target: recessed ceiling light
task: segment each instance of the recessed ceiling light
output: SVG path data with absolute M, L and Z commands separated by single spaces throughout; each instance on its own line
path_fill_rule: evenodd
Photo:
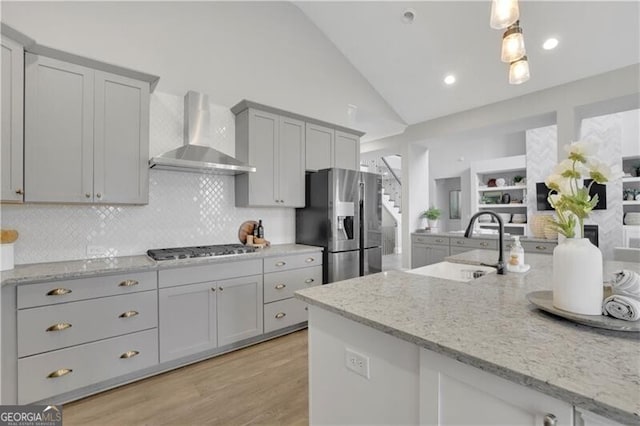
M 445 84 L 450 85 L 454 84 L 456 82 L 456 78 L 454 75 L 450 74 L 450 75 L 445 76 L 444 81 Z
M 415 21 L 416 13 L 414 9 L 408 8 L 410 9 L 406 9 L 403 13 L 402 19 L 404 23 L 409 24 L 413 23 L 414 19 Z
M 543 44 L 543 49 L 547 50 L 551 50 L 557 47 L 558 43 L 559 43 L 557 39 L 555 38 L 548 38 Z

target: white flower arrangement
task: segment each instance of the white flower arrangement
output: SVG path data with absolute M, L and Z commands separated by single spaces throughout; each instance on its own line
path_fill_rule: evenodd
M 581 233 L 580 238 L 584 233 L 584 220 L 598 203 L 598 194 L 590 198 L 589 191 L 594 182 L 601 184 L 619 179 L 624 175 L 619 167 L 607 165 L 595 158 L 599 147 L 595 142 L 576 141 L 565 147 L 569 157 L 559 163 L 545 181 L 546 186 L 550 189 L 548 197 L 549 204 L 555 209 L 557 218 L 550 220 L 551 226 L 561 234 L 568 238 L 575 238 L 577 223 Z M 588 187 L 584 187 L 583 182 L 585 178 L 593 179 Z

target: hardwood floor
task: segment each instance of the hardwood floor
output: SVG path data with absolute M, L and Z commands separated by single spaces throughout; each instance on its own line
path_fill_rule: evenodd
M 65 405 L 63 411 L 64 426 L 73 425 L 234 425 L 257 424 L 308 425 L 308 385 L 307 330 L 303 330 L 285 336 L 175 370 L 93 396 Z

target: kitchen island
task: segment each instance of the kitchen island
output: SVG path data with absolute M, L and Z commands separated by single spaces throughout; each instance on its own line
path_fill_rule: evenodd
M 555 416 L 557 424 L 579 424 L 578 417 L 587 424 L 596 424 L 598 415 L 610 423 L 636 424 L 640 422 L 640 342 L 638 334 L 600 330 L 572 323 L 538 311 L 526 301 L 526 293 L 551 289 L 551 256 L 528 254 L 526 260 L 532 269 L 525 274 L 487 275 L 467 283 L 392 271 L 299 291 L 296 296 L 311 305 L 309 319 L 310 383 L 310 422 L 320 424 L 332 423 L 515 424 L 541 424 Z M 476 250 L 450 257 L 451 261 L 474 264 L 495 262 L 496 251 Z M 640 271 L 640 265 L 620 262 L 605 262 L 605 275 L 621 269 Z

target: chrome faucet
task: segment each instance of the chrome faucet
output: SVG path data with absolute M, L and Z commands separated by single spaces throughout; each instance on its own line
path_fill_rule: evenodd
M 482 215 L 487 214 L 494 217 L 497 221 L 499 225 L 499 255 L 497 264 L 493 265 L 481 264 L 484 266 L 489 266 L 497 268 L 497 274 L 504 275 L 505 273 L 504 250 L 503 246 L 504 230 L 504 225 L 502 220 L 500 216 L 496 213 L 492 211 L 481 211 L 474 214 L 471 218 L 468 226 L 463 237 L 468 238 L 472 236 L 474 224 L 477 218 Z

